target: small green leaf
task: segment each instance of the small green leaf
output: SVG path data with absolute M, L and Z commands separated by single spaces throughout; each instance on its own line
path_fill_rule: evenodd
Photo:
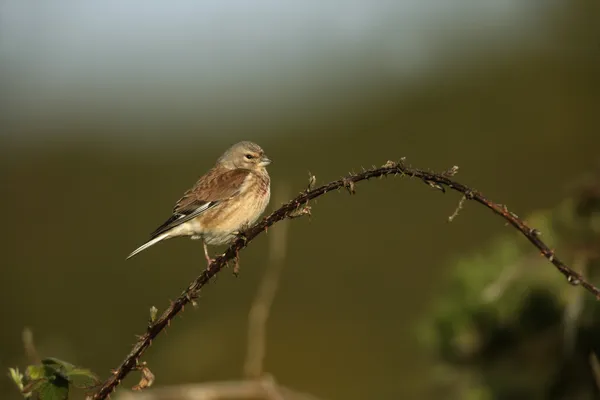
M 73 384 L 78 387 L 88 387 L 93 385 L 99 383 L 99 379 L 94 373 L 87 369 L 81 368 L 74 368 L 66 373 L 67 379 Z
M 74 365 L 62 360 L 53 357 L 50 357 L 42 359 L 42 364 L 45 366 L 57 371 L 60 371 L 61 373 L 65 373 L 72 369 L 76 368 Z
M 59 377 L 63 379 L 68 381 L 68 372 L 76 368 L 73 364 L 54 358 L 46 358 L 41 361 L 44 369 L 45 376 L 51 379 Z
M 32 393 L 39 391 L 40 387 L 48 381 L 45 379 L 37 379 L 27 383 L 23 389 L 23 393 L 25 397 L 29 397 Z
M 26 372 L 25 373 L 28 379 L 34 381 L 32 380 L 37 380 L 42 379 L 46 376 L 44 366 L 42 365 L 31 365 L 26 368 Z
M 155 306 L 152 306 L 150 309 L 150 322 L 153 323 L 155 322 L 157 316 L 158 310 Z
M 14 382 L 17 385 L 21 392 L 23 392 L 24 385 L 23 383 L 23 379 L 24 377 L 17 368 L 9 368 L 9 376 Z
M 40 400 L 67 400 L 71 383 L 80 388 L 88 388 L 99 382 L 98 378 L 88 369 L 80 368 L 72 364 L 56 358 L 44 358 L 41 362 L 41 364 L 31 365 L 26 368 L 24 377 L 17 369 L 9 369 L 10 376 L 20 389 L 25 397 L 29 397 L 33 394 Z
M 53 380 L 47 381 L 40 385 L 37 391 L 40 400 L 67 400 L 69 391 L 69 382 L 65 379 L 61 377 L 57 377 Z

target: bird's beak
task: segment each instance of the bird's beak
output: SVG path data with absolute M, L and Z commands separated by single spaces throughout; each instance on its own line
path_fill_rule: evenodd
M 262 156 L 259 165 L 264 167 L 265 166 L 269 165 L 272 161 L 267 157 L 266 156 Z

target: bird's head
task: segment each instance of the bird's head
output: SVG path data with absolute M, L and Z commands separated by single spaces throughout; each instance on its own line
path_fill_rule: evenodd
M 271 163 L 271 161 L 265 154 L 262 148 L 258 145 L 252 142 L 244 141 L 231 146 L 218 160 L 217 164 L 228 169 L 234 169 L 239 168 L 253 170 L 261 170 Z

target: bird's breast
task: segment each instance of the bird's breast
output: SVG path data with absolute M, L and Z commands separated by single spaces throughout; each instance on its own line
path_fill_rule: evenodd
M 264 176 L 260 174 L 253 174 L 241 185 L 239 194 L 221 203 L 199 216 L 204 229 L 203 236 L 208 244 L 220 244 L 225 243 L 234 238 L 230 233 L 243 229 L 248 226 L 254 224 L 264 211 L 269 203 L 270 197 L 270 180 L 268 175 Z

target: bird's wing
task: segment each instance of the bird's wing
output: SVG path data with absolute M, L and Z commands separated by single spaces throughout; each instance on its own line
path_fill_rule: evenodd
M 251 171 L 243 169 L 230 170 L 223 172 L 223 170 L 213 169 L 199 179 L 196 184 L 183 195 L 177 202 L 173 210 L 173 215 L 152 233 L 151 236 L 153 238 L 173 228 L 194 218 L 223 201 L 231 198 L 239 194 L 244 182 Z

